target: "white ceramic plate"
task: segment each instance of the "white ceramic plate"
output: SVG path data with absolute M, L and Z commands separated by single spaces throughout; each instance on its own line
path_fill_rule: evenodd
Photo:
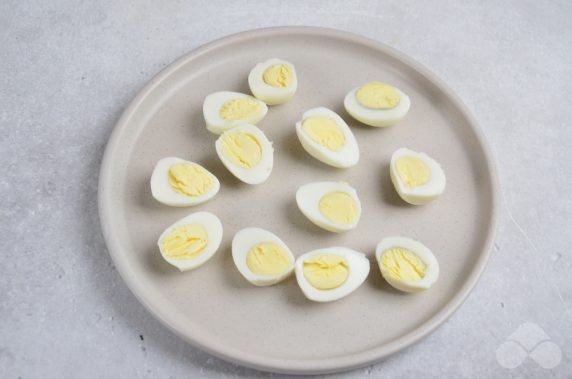
M 101 170 L 99 199 L 101 223 L 110 253 L 126 284 L 153 315 L 187 341 L 219 357 L 262 370 L 303 374 L 339 371 L 370 364 L 408 346 L 430 333 L 457 309 L 476 282 L 488 258 L 497 212 L 497 184 L 491 155 L 473 118 L 445 85 L 417 63 L 390 48 L 369 39 L 339 31 L 304 27 L 283 27 L 246 32 L 215 41 L 180 58 L 151 81 L 133 101 L 119 121 L 108 144 Z M 268 182 L 258 187 L 239 183 L 220 163 L 213 148 L 216 136 L 206 131 L 200 107 L 205 96 L 219 90 L 248 92 L 247 77 L 252 66 L 273 56 L 294 62 L 299 78 L 298 92 L 289 103 L 271 108 L 260 126 L 275 144 L 275 168 Z M 233 264 L 229 245 L 235 232 L 247 226 L 263 227 L 280 236 L 297 256 L 312 249 L 335 245 L 345 246 L 370 254 L 372 269 L 367 281 L 356 292 L 337 302 L 323 304 L 307 301 L 293 278 L 273 287 L 258 288 L 245 281 Z M 441 277 L 435 286 L 423 294 L 405 294 L 393 290 L 383 280 L 373 258 L 375 246 L 385 236 L 403 234 L 422 241 L 433 250 L 440 263 Z M 155 242 L 165 227 L 192 212 L 201 210 L 213 212 L 224 222 L 224 238 L 220 249 L 211 261 L 195 271 L 182 273 L 162 260 Z M 296 137 L 294 124 L 306 109 L 324 105 L 339 113 L 353 129 L 361 150 L 361 162 L 351 169 L 334 169 L 319 162 L 305 152 Z M 320 230 L 305 218 L 295 206 L 295 190 L 303 183 L 321 180 L 348 180 L 358 191 L 364 209 L 358 229 L 338 235 Z M 222 191 L 212 200 L 194 208 L 170 208 L 157 202 L 151 197 L 149 181 L 155 162 L 168 155 L 199 162 L 220 178 Z M 447 190 L 440 200 L 419 208 L 402 202 L 391 185 L 388 167 L 391 153 L 402 146 L 427 153 L 441 163 L 447 175 Z M 394 84 L 409 95 L 413 104 L 407 117 L 397 126 L 383 129 L 367 127 L 351 119 L 343 109 L 343 98 L 351 88 L 374 79 Z

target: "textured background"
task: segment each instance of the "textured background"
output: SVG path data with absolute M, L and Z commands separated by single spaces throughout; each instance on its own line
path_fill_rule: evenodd
M 264 374 L 229 364 L 187 345 L 152 318 L 126 288 L 110 260 L 99 227 L 97 211 L 98 171 L 106 141 L 123 109 L 149 79 L 177 57 L 208 41 L 243 30 L 273 25 L 316 25 L 351 31 L 387 43 L 427 66 L 452 87 L 473 111 L 492 147 L 498 163 L 503 199 L 498 233 L 489 267 L 465 304 L 449 321 L 422 342 L 374 366 L 339 375 L 343 377 L 453 377 L 570 377 L 572 370 L 572 287 L 571 272 L 572 182 L 572 27 L 569 21 L 572 3 L 565 1 L 472 1 L 462 2 L 389 1 L 385 2 L 303 1 L 151 1 L 26 1 L 1 1 L 0 7 L 0 249 L 3 259 L 0 271 L 0 376 L 9 378 L 52 377 L 250 377 Z M 503 368 L 523 349 L 504 342 L 520 326 L 520 334 L 511 337 L 534 354 L 538 361 L 529 358 L 513 369 Z M 541 328 L 553 344 L 538 350 L 534 338 Z

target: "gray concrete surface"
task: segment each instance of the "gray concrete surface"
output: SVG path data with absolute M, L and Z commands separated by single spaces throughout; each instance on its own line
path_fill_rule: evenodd
M 478 119 L 497 157 L 504 202 L 494 252 L 485 274 L 463 307 L 429 338 L 380 364 L 343 374 L 339 377 L 572 377 L 572 237 L 572 89 L 572 3 L 567 1 L 362 1 L 259 1 L 42 1 L 1 1 L 0 6 L 0 245 L 0 378 L 182 377 L 259 377 L 265 374 L 229 364 L 187 345 L 151 317 L 126 288 L 113 266 L 100 233 L 97 211 L 98 171 L 106 141 L 126 104 L 151 77 L 180 55 L 218 37 L 253 28 L 276 25 L 318 25 L 352 31 L 384 42 L 419 60 L 447 82 L 461 96 Z

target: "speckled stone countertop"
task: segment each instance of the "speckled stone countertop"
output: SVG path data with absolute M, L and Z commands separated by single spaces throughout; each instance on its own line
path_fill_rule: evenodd
M 3 259 L 0 271 L 0 378 L 169 377 L 260 377 L 269 375 L 226 363 L 186 344 L 154 319 L 128 290 L 114 268 L 100 232 L 97 204 L 98 171 L 107 139 L 123 109 L 149 79 L 177 57 L 213 39 L 244 30 L 275 25 L 315 25 L 351 31 L 389 44 L 427 66 L 452 87 L 474 113 L 493 149 L 499 170 L 502 193 L 501 216 L 492 258 L 476 289 L 453 317 L 424 341 L 374 366 L 338 375 L 342 377 L 571 377 L 572 373 L 572 236 L 572 47 L 572 2 L 492 1 L 378 1 L 362 2 L 332 1 L 212 1 L 1 1 L 0 5 L 0 245 Z

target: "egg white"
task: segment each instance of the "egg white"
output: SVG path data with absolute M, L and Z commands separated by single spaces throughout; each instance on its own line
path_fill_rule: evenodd
M 257 64 L 250 72 L 248 78 L 249 87 L 255 97 L 269 105 L 276 105 L 284 103 L 291 99 L 296 92 L 298 84 L 296 72 L 293 64 L 287 61 L 275 58 Z M 264 82 L 263 77 L 265 70 L 276 64 L 283 64 L 290 68 L 292 75 L 292 83 L 286 87 L 274 87 Z
M 254 227 L 250 227 L 241 230 L 235 234 L 232 243 L 232 254 L 235 265 L 244 278 L 254 285 L 261 286 L 267 286 L 275 284 L 285 279 L 293 273 L 295 258 L 288 246 L 278 237 L 274 234 L 264 229 Z M 248 254 L 252 247 L 258 244 L 267 242 L 280 246 L 289 257 L 291 264 L 289 268 L 279 275 L 259 275 L 252 272 L 246 263 Z
M 400 148 L 392 154 L 390 166 L 390 174 L 392 182 L 399 196 L 405 201 L 413 205 L 424 205 L 436 199 L 444 192 L 446 185 L 446 179 L 445 174 L 441 166 L 433 159 L 426 154 L 418 152 L 405 148 Z M 411 156 L 419 159 L 427 165 L 430 171 L 431 175 L 430 181 L 423 185 L 411 188 L 406 186 L 401 180 L 397 172 L 397 160 L 404 156 Z
M 438 280 L 439 274 L 439 265 L 436 258 L 430 249 L 420 242 L 407 237 L 398 236 L 384 238 L 377 246 L 375 255 L 377 262 L 383 277 L 390 285 L 399 290 L 406 292 L 417 292 L 425 290 L 429 288 Z M 425 271 L 425 275 L 422 279 L 415 281 L 404 280 L 402 279 L 397 280 L 389 275 L 380 264 L 383 253 L 387 250 L 396 247 L 400 247 L 408 250 L 418 256 L 427 266 Z
M 233 131 L 244 131 L 252 134 L 257 138 L 261 145 L 261 159 L 258 164 L 250 168 L 242 167 L 235 164 L 224 154 L 223 141 L 223 134 L 218 138 L 215 144 L 216 152 L 224 166 L 237 178 L 247 184 L 260 184 L 265 182 L 270 175 L 273 167 L 273 154 L 274 150 L 271 142 L 267 138 L 265 134 L 257 127 L 254 125 L 244 124 L 233 129 Z
M 355 137 L 347 124 L 339 115 L 325 107 L 316 107 L 305 112 L 302 116 L 302 120 L 296 123 L 296 133 L 304 149 L 313 157 L 331 166 L 341 168 L 347 168 L 357 164 L 360 156 L 359 152 L 359 148 Z M 325 116 L 333 119 L 340 128 L 345 138 L 345 143 L 343 147 L 340 151 L 333 151 L 313 140 L 307 133 L 302 126 L 303 120 L 313 116 Z
M 400 100 L 396 107 L 387 109 L 374 109 L 368 108 L 360 104 L 357 99 L 356 96 L 357 91 L 362 87 L 360 86 L 350 91 L 346 96 L 344 100 L 344 106 L 347 112 L 355 119 L 364 124 L 375 127 L 384 127 L 391 126 L 399 122 L 408 113 L 411 103 L 409 96 L 400 90 L 394 87 L 400 96 Z
M 188 161 L 175 157 L 167 157 L 158 161 L 153 171 L 150 182 L 152 195 L 156 200 L 166 205 L 177 207 L 183 207 L 197 205 L 205 202 L 214 197 L 218 192 L 220 188 L 220 181 L 211 172 L 205 169 L 212 181 L 213 185 L 211 190 L 203 195 L 194 197 L 186 196 L 176 192 L 171 186 L 169 182 L 169 168 L 175 164 L 182 163 L 189 163 L 198 165 L 197 163 Z
M 298 284 L 305 296 L 310 300 L 318 302 L 327 302 L 337 300 L 346 296 L 354 291 L 364 282 L 368 275 L 370 270 L 370 264 L 365 254 L 345 247 L 330 247 L 315 250 L 308 252 L 297 258 L 295 265 L 295 273 Z M 346 259 L 348 263 L 349 274 L 347 279 L 342 285 L 337 288 L 326 290 L 320 290 L 311 285 L 306 279 L 303 272 L 304 261 L 311 257 L 319 255 L 328 255 L 330 254 L 337 255 Z
M 316 225 L 326 230 L 337 233 L 351 230 L 355 228 L 359 222 L 361 215 L 361 204 L 356 190 L 347 183 L 343 182 L 315 182 L 303 185 L 296 191 L 296 202 L 301 212 L 312 222 Z M 329 220 L 320 212 L 319 203 L 322 197 L 331 192 L 344 192 L 353 198 L 356 204 L 357 216 L 355 222 L 350 225 L 342 225 L 336 224 Z
M 213 214 L 208 212 L 195 212 L 177 221 L 164 230 L 159 238 L 157 243 L 162 256 L 167 262 L 176 267 L 181 271 L 186 271 L 194 269 L 200 266 L 209 260 L 216 252 L 221 244 L 223 233 L 223 229 L 222 224 L 219 218 Z M 190 224 L 200 224 L 206 230 L 208 241 L 206 246 L 202 252 L 196 257 L 188 259 L 174 259 L 165 255 L 163 251 L 162 244 L 164 240 L 170 233 L 173 229 Z
M 243 124 L 256 124 L 262 120 L 267 113 L 268 109 L 267 105 L 263 102 L 249 95 L 241 93 L 228 91 L 221 91 L 208 95 L 205 99 L 203 105 L 203 113 L 207 129 L 213 133 L 220 134 L 227 130 Z M 220 117 L 219 113 L 221 108 L 226 101 L 239 98 L 251 98 L 259 104 L 260 110 L 256 113 L 245 119 L 231 120 L 226 120 Z

